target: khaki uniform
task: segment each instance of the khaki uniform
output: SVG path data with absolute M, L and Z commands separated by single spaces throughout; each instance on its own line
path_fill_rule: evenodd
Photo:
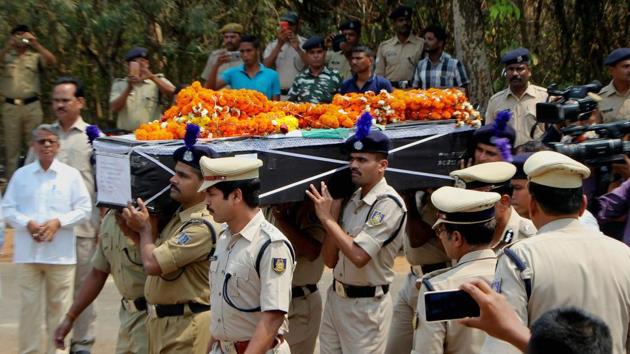
M 377 53 L 375 74 L 383 76 L 392 82 L 409 81 L 409 87 L 411 87 L 411 82 L 416 65 L 422 57 L 424 40 L 411 33 L 406 42 L 401 43 L 396 36 L 385 41 L 380 44 Z
M 326 66 L 331 69 L 337 71 L 343 80 L 346 80 L 352 78 L 353 74 L 348 60 L 345 55 L 341 52 L 337 52 L 329 50 L 326 54 Z
M 603 100 L 598 103 L 598 109 L 602 117 L 604 123 L 622 120 L 626 120 L 630 119 L 630 89 L 624 95 L 617 91 L 613 85 L 612 80 L 608 85 L 603 88 L 599 93 Z
M 536 234 L 536 228 L 531 220 L 520 216 L 513 207 L 510 207 L 511 210 L 508 222 L 501 232 L 501 238 L 492 248 L 497 253 L 505 247 L 520 240 L 528 238 Z
M 287 42 L 282 47 L 276 58 L 274 69 L 278 72 L 281 90 L 290 90 L 294 80 L 298 73 L 304 70 L 305 66 L 298 52 Z M 267 45 L 263 54 L 263 58 L 270 56 L 277 43 L 277 39 Z M 299 46 L 301 47 L 307 39 L 298 35 Z
M 184 210 L 180 210 L 165 227 L 161 233 L 153 253 L 163 273 L 159 276 L 147 276 L 145 287 L 145 297 L 148 304 L 158 304 L 165 305 L 194 303 L 209 306 L 208 269 L 208 258 L 214 247 L 211 232 L 204 222 L 193 222 L 200 219 L 213 224 L 215 232 L 218 228 L 203 202 Z M 150 307 L 147 325 L 150 353 L 206 353 L 207 345 L 210 339 L 209 325 L 210 311 L 193 313 L 189 305 L 184 307 L 184 315 L 160 317 L 152 315 Z
M 208 77 L 210 74 L 212 66 L 215 64 L 218 58 L 221 54 L 226 51 L 223 49 L 218 49 L 211 52 L 201 75 L 201 79 L 208 80 Z M 233 67 L 239 66 L 243 64 L 242 60 L 240 59 L 232 60 L 219 66 L 217 73 L 217 77 L 221 77 L 221 74 L 226 70 Z
M 362 198 L 360 189 L 355 192 L 343 210 L 341 226 L 371 258 L 367 264 L 360 268 L 350 261 L 341 251 L 333 272 L 335 280 L 334 285 L 329 289 L 320 332 L 320 345 L 321 353 L 381 353 L 385 350 L 388 331 L 392 317 L 392 302 L 389 287 L 394 278 L 393 265 L 395 257 L 402 245 L 405 232 L 406 210 L 401 197 L 383 178 Z M 348 297 L 347 287 L 369 287 L 374 293 L 374 297 Z
M 509 247 L 528 267 L 521 273 L 513 261 L 505 254 L 499 257 L 495 278 L 495 282 L 524 323 L 528 327 L 545 312 L 559 306 L 574 306 L 596 315 L 609 325 L 613 341 L 613 353 L 618 354 L 626 353 L 628 347 L 630 316 L 630 273 L 621 270 L 630 269 L 630 249 L 622 243 L 604 235 L 580 223 L 577 219 L 569 218 L 552 221 L 540 228 L 536 236 L 518 242 Z M 488 337 L 482 349 L 481 353 L 520 353 L 517 349 L 504 342 Z M 531 295 L 528 300 L 523 278 L 531 278 Z
M 530 138 L 530 132 L 532 128 L 536 123 L 536 103 L 545 102 L 548 96 L 547 91 L 545 88 L 534 85 L 530 83 L 521 98 L 516 97 L 509 88 L 500 91 L 492 96 L 487 105 L 485 125 L 491 124 L 495 120 L 497 112 L 508 109 L 512 111 L 513 116 L 509 122 L 510 126 L 515 129 L 517 135 L 515 142 L 515 147 L 526 142 L 540 137 L 544 132 L 542 124 L 538 124 L 534 134 L 534 138 Z
M 31 131 L 42 123 L 43 115 L 40 101 L 36 101 L 26 104 L 13 104 L 5 102 L 5 98 L 16 99 L 26 99 L 40 96 L 40 78 L 43 62 L 39 53 L 28 51 L 19 57 L 15 52 L 7 53 L 0 65 L 0 96 L 2 96 L 2 119 L 4 134 L 4 141 L 6 156 L 6 176 L 10 177 L 16 169 L 19 156 L 22 150 L 31 141 Z
M 160 99 L 160 92 L 158 86 L 152 81 L 147 79 L 138 85 L 134 85 L 127 98 L 125 105 L 117 114 L 117 128 L 132 131 L 139 127 L 142 124 L 161 118 Z M 126 89 L 128 85 L 127 78 L 119 78 L 114 80 L 110 95 L 110 104 L 122 94 Z M 157 78 L 170 83 L 162 74 L 156 74 Z
M 486 336 L 485 332 L 464 326 L 455 321 L 427 322 L 424 298 L 424 293 L 433 289 L 427 289 L 427 282 L 436 290 L 450 290 L 457 289 L 462 284 L 475 279 L 482 279 L 490 283 L 494 277 L 497 259 L 493 250 L 486 249 L 467 253 L 462 257 L 456 265 L 449 269 L 436 271 L 428 274 L 424 277 L 417 306 L 417 321 L 412 354 L 439 354 L 452 354 L 459 353 L 463 354 L 478 353 Z
M 293 250 L 285 236 L 275 227 L 265 220 L 263 213 L 259 211 L 253 219 L 238 234 L 232 234 L 228 228 L 224 230 L 218 240 L 216 252 L 210 263 L 210 275 L 212 292 L 211 301 L 213 315 L 210 328 L 213 338 L 218 341 L 213 348 L 212 353 L 231 353 L 235 342 L 250 341 L 264 311 L 280 311 L 288 313 L 290 307 L 292 278 L 295 265 Z M 274 353 L 290 353 L 289 345 L 283 341 L 274 348 Z M 288 328 L 287 315 L 277 335 L 286 335 Z
M 114 211 L 110 211 L 104 216 L 99 233 L 99 242 L 92 261 L 92 266 L 99 271 L 111 274 L 117 288 L 124 300 L 133 300 L 144 297 L 144 285 L 146 279 L 139 250 L 120 230 L 116 223 Z M 131 307 L 121 305 L 119 312 L 120 325 L 116 353 L 121 354 L 135 354 L 148 353 L 148 342 L 145 323 L 147 319 L 146 311 L 139 311 Z

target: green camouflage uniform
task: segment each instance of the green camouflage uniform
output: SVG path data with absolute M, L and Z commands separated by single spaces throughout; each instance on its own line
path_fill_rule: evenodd
M 305 69 L 297 75 L 288 93 L 289 101 L 298 102 L 323 103 L 330 103 L 335 93 L 337 93 L 343 80 L 337 71 L 325 67 L 317 77 L 311 74 L 310 68 Z

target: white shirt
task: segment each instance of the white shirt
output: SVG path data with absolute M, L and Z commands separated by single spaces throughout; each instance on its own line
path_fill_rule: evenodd
M 283 45 L 275 61 L 275 69 L 278 73 L 280 82 L 281 89 L 290 89 L 297 74 L 304 69 L 305 65 L 302 60 L 297 50 L 292 47 L 289 42 L 283 43 Z M 277 39 L 268 44 L 268 45 L 264 51 L 263 58 L 269 57 L 277 44 Z M 306 40 L 304 37 L 298 36 L 300 48 Z
M 78 170 L 55 159 L 48 170 L 44 171 L 38 161 L 29 164 L 17 170 L 10 181 L 2 203 L 5 220 L 15 228 L 14 247 L 14 263 L 76 264 L 75 237 L 73 226 L 89 218 L 92 208 L 90 196 Z M 31 220 L 41 223 L 54 218 L 59 219 L 61 226 L 51 242 L 35 242 L 27 228 L 27 224 Z

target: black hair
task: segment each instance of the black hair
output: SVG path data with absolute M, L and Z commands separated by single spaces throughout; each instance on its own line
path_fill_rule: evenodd
M 496 226 L 496 218 L 482 223 L 472 224 L 456 224 L 444 223 L 444 227 L 448 234 L 458 231 L 469 245 L 482 245 L 489 244 L 493 238 Z
M 240 39 L 240 43 L 251 43 L 254 47 L 255 49 L 259 49 L 260 47 L 260 43 L 259 39 L 255 36 L 250 34 L 243 34 Z
M 511 180 L 502 184 L 498 187 L 491 190 L 489 191 L 498 193 L 501 195 L 506 195 L 511 196 L 513 193 L 513 187 Z
M 577 188 L 557 188 L 546 186 L 530 181 L 528 182 L 528 189 L 532 198 L 536 201 L 544 213 L 554 216 L 573 214 L 578 213 L 582 205 L 583 188 L 581 186 Z
M 444 42 L 442 43 L 446 43 L 447 37 L 446 31 L 441 26 L 435 25 L 430 25 L 425 29 L 423 33 L 425 34 L 429 32 L 433 34 L 438 40 Z
M 363 53 L 368 56 L 372 58 L 376 57 L 375 56 L 373 50 L 366 46 L 365 46 L 359 45 L 361 46 L 356 46 L 351 49 L 351 53 Z
M 534 354 L 554 353 L 563 354 L 612 354 L 612 337 L 609 328 L 605 322 L 595 316 L 577 308 L 571 307 L 567 308 L 558 308 L 547 311 L 533 323 L 527 353 Z
M 260 204 L 259 196 L 260 184 L 260 180 L 256 178 L 252 179 L 237 181 L 225 181 L 217 183 L 213 186 L 220 190 L 223 194 L 223 198 L 227 200 L 230 193 L 237 189 L 241 190 L 244 202 L 251 208 L 257 208 Z
M 78 98 L 82 97 L 84 98 L 85 96 L 83 83 L 80 80 L 73 77 L 67 76 L 63 76 L 58 78 L 57 79 L 54 83 L 54 87 L 63 84 L 73 84 L 75 87 L 75 91 L 74 96 Z
M 11 29 L 11 35 L 13 35 L 19 32 L 30 32 L 30 30 L 28 26 L 24 24 L 19 24 L 17 25 Z
M 552 150 L 550 148 L 540 141 L 534 140 L 532 140 L 515 147 L 515 154 L 524 153 L 535 152 Z

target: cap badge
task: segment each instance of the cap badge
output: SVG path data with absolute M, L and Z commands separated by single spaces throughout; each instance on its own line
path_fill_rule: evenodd
M 193 160 L 193 155 L 191 150 L 187 150 L 184 154 L 183 156 L 183 160 L 188 162 L 192 162 Z
M 357 140 L 353 145 L 354 149 L 358 150 L 362 150 L 364 148 L 364 144 L 359 140 Z
M 523 57 L 522 56 L 518 56 L 516 59 L 517 62 L 519 63 L 523 61 Z

